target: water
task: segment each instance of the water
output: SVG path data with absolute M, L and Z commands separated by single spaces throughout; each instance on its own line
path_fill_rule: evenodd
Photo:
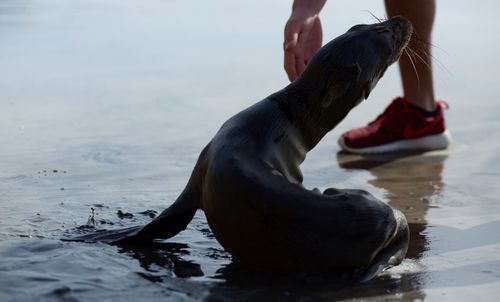
M 417 155 L 365 158 L 337 154 L 336 137 L 345 130 L 366 123 L 400 91 L 397 67 L 390 70 L 369 97 L 310 154 L 303 166 L 306 187 L 362 188 L 405 212 L 413 233 L 407 260 L 367 284 L 347 284 L 318 275 L 281 275 L 240 269 L 213 238 L 202 212 L 198 212 L 186 231 L 154 248 L 129 250 L 104 244 L 89 244 L 59 241 L 65 235 L 93 231 L 85 226 L 93 207 L 98 228 L 108 229 L 147 223 L 150 214 L 166 208 L 182 190 L 200 151 L 228 117 L 287 84 L 282 67 L 282 29 L 291 5 L 285 1 L 269 3 L 264 1 L 117 1 L 5 0 L 0 3 L 0 105 L 0 301 L 135 301 L 200 301 L 296 301 L 367 300 L 492 301 L 500 294 L 500 169 L 497 72 L 500 62 L 495 59 L 500 50 L 496 35 L 500 28 L 497 1 L 484 1 L 472 7 L 467 1 L 439 2 L 435 36 L 435 56 L 446 68 L 436 66 L 436 91 L 452 105 L 446 116 L 455 141 L 449 151 Z M 365 9 L 383 17 L 383 4 L 359 1 L 328 3 L 322 15 L 326 37 L 335 37 L 357 22 L 374 22 Z

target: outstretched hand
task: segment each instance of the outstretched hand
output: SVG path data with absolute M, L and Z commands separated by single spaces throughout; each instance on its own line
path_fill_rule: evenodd
M 314 14 L 305 9 L 295 9 L 292 13 L 286 24 L 284 32 L 284 67 L 290 81 L 292 81 L 299 77 L 314 54 L 321 46 L 322 42 L 322 26 L 318 14 Z

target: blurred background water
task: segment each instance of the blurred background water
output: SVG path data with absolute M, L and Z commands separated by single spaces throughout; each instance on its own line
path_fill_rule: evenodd
M 282 32 L 292 4 L 287 1 L 191 1 L 1 0 L 0 9 L 0 301 L 104 301 L 108 300 L 239 301 L 322 301 L 359 299 L 370 300 L 492 301 L 500 294 L 500 136 L 498 75 L 500 46 L 498 13 L 500 5 L 497 1 L 439 1 L 435 28 L 434 47 L 437 95 L 451 104 L 445 115 L 455 141 L 449 151 L 422 155 L 386 156 L 367 158 L 337 154 L 336 138 L 344 131 L 372 120 L 401 89 L 397 67 L 391 67 L 368 99 L 358 107 L 310 153 L 303 167 L 306 187 L 333 187 L 365 189 L 405 212 L 411 225 L 412 240 L 407 260 L 366 285 L 342 285 L 317 276 L 278 276 L 239 269 L 212 236 L 202 212 L 198 212 L 187 230 L 157 248 L 129 250 L 103 244 L 68 243 L 58 240 L 66 234 L 90 231 L 85 226 L 93 207 L 98 228 L 116 228 L 148 222 L 151 214 L 167 207 L 183 188 L 200 151 L 227 118 L 288 84 L 282 65 Z M 321 14 L 326 42 L 355 24 L 376 22 L 366 10 L 384 17 L 383 2 L 355 1 L 329 1 Z

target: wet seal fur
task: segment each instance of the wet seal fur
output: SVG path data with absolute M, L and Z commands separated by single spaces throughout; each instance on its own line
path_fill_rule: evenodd
M 383 268 L 400 262 L 406 253 L 409 237 L 408 226 L 404 215 L 363 190 L 328 188 L 322 194 L 318 189 L 308 190 L 301 185 L 303 177 L 299 167 L 307 153 L 359 103 L 367 97 L 388 66 L 397 61 L 411 36 L 412 25 L 403 17 L 395 17 L 383 22 L 370 25 L 357 25 L 319 50 L 300 77 L 285 88 L 237 114 L 226 121 L 211 141 L 201 153 L 186 187 L 174 203 L 146 226 L 92 234 L 79 239 L 134 244 L 147 244 L 156 239 L 167 239 L 185 229 L 199 207 L 204 210 L 209 225 L 220 244 L 242 263 L 251 267 L 287 271 L 357 271 L 363 280 L 371 279 Z

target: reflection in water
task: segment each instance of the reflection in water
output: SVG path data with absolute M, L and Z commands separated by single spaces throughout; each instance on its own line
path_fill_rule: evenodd
M 391 206 L 400 210 L 404 213 L 410 226 L 411 238 L 407 258 L 418 259 L 428 248 L 428 242 L 425 237 L 424 231 L 427 223 L 425 216 L 429 208 L 438 206 L 432 203 L 441 194 L 444 184 L 442 180 L 443 165 L 448 155 L 430 153 L 422 155 L 413 153 L 376 155 L 362 157 L 338 153 L 339 166 L 345 169 L 367 169 L 376 178 L 369 180 L 369 183 L 379 188 L 386 190 L 388 202 Z
M 373 155 L 364 157 L 339 153 L 337 157 L 340 167 L 346 169 L 363 169 L 369 171 L 375 177 L 367 182 L 386 191 L 386 197 L 391 206 L 400 210 L 404 213 L 408 221 L 410 230 L 410 241 L 406 258 L 413 259 L 420 259 L 429 248 L 429 241 L 426 237 L 427 222 L 425 217 L 429 208 L 438 206 L 432 203 L 441 193 L 444 186 L 442 179 L 443 168 L 447 155 L 433 152 L 425 154 L 412 153 Z M 408 275 L 402 277 L 403 282 L 402 286 L 403 290 L 411 288 L 415 290 L 422 288 L 424 280 L 416 274 L 411 274 L 412 278 Z M 420 291 L 420 298 L 424 298 L 425 294 Z M 415 279 L 408 283 L 406 279 Z
M 121 246 L 119 252 L 126 253 L 139 260 L 140 265 L 149 273 L 141 273 L 140 275 L 146 279 L 156 282 L 162 282 L 164 277 L 173 277 L 161 275 L 161 272 L 166 271 L 162 268 L 167 268 L 167 271 L 172 271 L 175 276 L 181 278 L 186 278 L 190 277 L 203 276 L 204 274 L 199 264 L 188 261 L 182 259 L 182 256 L 189 254 L 186 244 L 180 243 L 158 243 L 152 246 L 141 247 L 133 246 Z

